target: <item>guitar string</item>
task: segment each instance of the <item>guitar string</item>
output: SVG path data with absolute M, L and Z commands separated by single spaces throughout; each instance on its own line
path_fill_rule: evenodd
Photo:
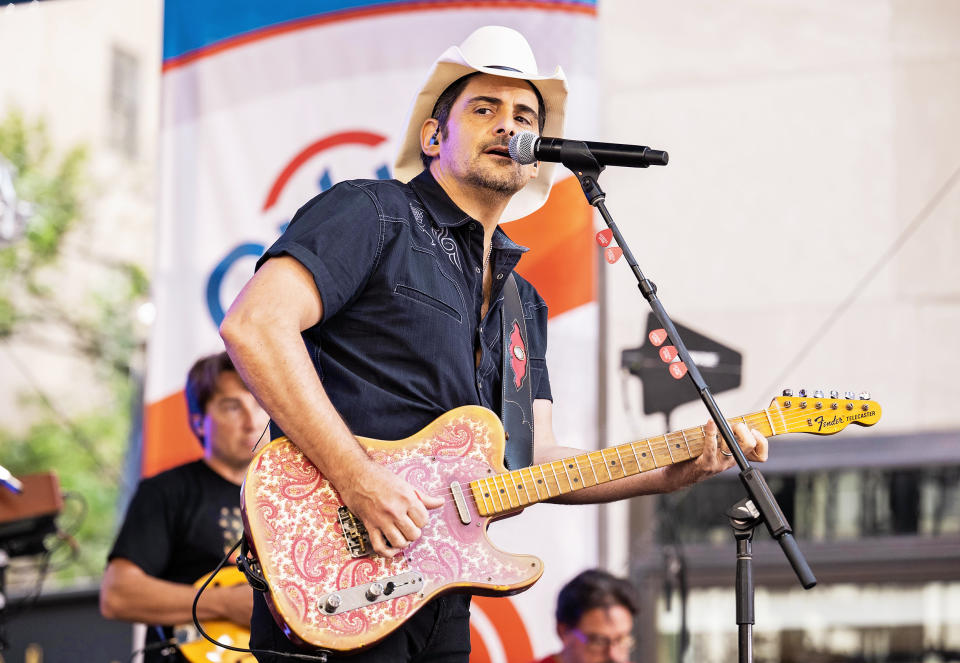
M 663 467 L 695 458 L 703 453 L 702 445 L 694 454 L 690 444 L 692 440 L 694 448 L 706 440 L 704 425 L 691 428 L 669 432 L 663 435 L 620 444 L 574 456 L 494 475 L 492 477 L 480 478 L 468 482 L 468 489 L 461 492 L 466 500 L 471 500 L 479 516 L 481 510 L 478 500 L 471 485 L 485 480 L 501 478 L 504 488 L 499 488 L 494 480 L 494 486 L 507 498 L 508 508 L 504 508 L 502 497 L 498 497 L 501 506 L 497 509 L 493 497 L 488 498 L 494 508 L 487 512 L 487 516 L 502 513 L 544 501 L 537 484 L 533 484 L 536 500 L 531 500 L 529 486 L 522 473 L 525 468 L 533 481 L 536 477 L 534 469 L 539 469 L 540 478 L 546 485 L 547 499 L 576 490 L 565 467 L 564 472 L 568 478 L 568 489 L 564 492 L 554 465 L 574 461 L 576 471 L 582 482 L 584 465 L 591 470 L 596 480 L 594 486 L 616 480 L 607 466 L 607 461 L 604 451 L 617 450 L 617 457 L 621 462 L 620 475 L 616 479 L 639 475 L 648 470 L 644 470 L 641 462 L 636 455 L 636 445 L 645 445 L 651 453 L 655 468 Z M 845 413 L 855 413 L 853 407 L 849 410 L 814 408 L 808 410 L 798 408 L 785 415 L 784 410 L 779 407 L 772 407 L 761 411 L 732 418 L 727 420 L 732 426 L 738 423 L 768 425 L 771 429 L 771 435 L 785 434 L 791 432 L 791 425 L 801 421 L 808 420 L 821 413 L 850 416 Z M 682 440 L 691 456 L 680 461 L 675 461 L 669 446 L 678 439 Z M 618 449 L 629 447 L 634 457 L 636 472 L 631 467 L 629 475 Z M 506 475 L 519 476 L 518 490 L 514 493 L 517 503 L 515 507 L 507 489 Z M 444 493 L 440 493 L 445 507 L 449 502 L 448 495 L 456 505 L 457 499 L 452 487 Z M 670 455 L 670 460 L 662 465 L 657 465 L 656 459 L 657 451 L 662 453 L 665 449 Z M 553 474 L 557 495 L 550 495 L 549 479 L 545 471 L 548 467 Z M 858 403 L 867 410 L 871 407 L 880 407 L 877 403 L 870 401 L 847 401 L 847 403 Z M 599 480 L 596 470 L 600 465 L 607 471 L 608 479 L 603 481 Z M 866 416 L 863 420 L 853 419 L 845 423 L 865 423 Z M 525 493 L 528 500 L 527 504 L 522 503 L 521 490 Z M 592 458 L 593 454 L 600 454 L 602 461 L 597 461 Z M 777 430 L 775 419 L 783 428 L 782 432 Z M 810 399 L 823 404 L 824 400 Z M 486 499 L 482 508 L 486 511 Z M 827 402 L 838 403 L 835 399 Z M 677 443 L 675 448 L 682 448 Z
M 702 444 L 706 439 L 704 425 L 691 428 L 668 432 L 664 435 L 624 443 L 572 457 L 553 461 L 470 481 L 468 485 L 485 480 L 500 478 L 505 480 L 505 476 L 517 471 L 521 482 L 515 495 L 518 503 L 514 506 L 509 494 L 506 490 L 507 482 L 503 481 L 504 488 L 499 490 L 507 496 L 508 508 L 503 508 L 503 499 L 499 497 L 500 509 L 496 508 L 493 496 L 488 499 L 495 507 L 486 515 L 494 515 L 545 501 L 535 483 L 534 489 L 537 499 L 528 501 L 524 506 L 519 491 L 523 491 L 529 500 L 530 495 L 527 480 L 523 478 L 522 471 L 527 470 L 532 480 L 537 478 L 533 469 L 539 469 L 540 479 L 547 484 L 543 487 L 547 493 L 547 499 L 574 491 L 573 484 L 567 478 L 569 487 L 565 492 L 562 488 L 554 466 L 558 463 L 574 460 L 576 472 L 582 480 L 584 466 L 579 460 L 585 458 L 586 465 L 597 478 L 596 469 L 601 465 L 607 472 L 609 478 L 605 481 L 597 481 L 594 485 L 600 485 L 616 479 L 639 475 L 648 470 L 644 470 L 634 447 L 638 445 L 645 445 L 650 450 L 655 469 L 698 457 L 703 451 Z M 789 434 L 792 424 L 809 419 L 819 413 L 840 415 L 854 410 L 815 409 L 807 410 L 795 409 L 785 416 L 784 410 L 779 408 L 770 408 L 757 412 L 739 416 L 727 420 L 732 425 L 739 423 L 765 425 L 771 426 L 771 435 Z M 614 478 L 606 464 L 606 458 L 601 452 L 630 446 L 637 469 L 627 474 L 618 450 L 618 458 L 621 462 L 621 476 Z M 691 441 L 694 447 L 701 443 L 701 447 L 687 458 L 680 461 L 675 461 L 669 449 L 669 444 L 680 438 L 691 453 Z M 481 509 L 473 490 L 469 488 L 462 492 L 464 499 L 472 501 L 475 510 L 479 513 Z M 670 461 L 661 465 L 656 464 L 656 452 L 665 450 L 670 454 Z M 554 476 L 557 495 L 550 495 L 549 478 L 544 470 L 549 467 Z M 457 501 L 452 488 L 446 494 L 442 494 L 443 506 Z M 879 407 L 877 403 L 870 401 L 859 401 L 861 405 L 869 403 L 869 407 Z M 603 459 L 602 463 L 594 460 L 591 455 L 599 453 Z M 774 424 L 775 418 L 771 415 L 776 415 L 776 420 L 784 428 L 779 432 Z M 858 419 L 846 423 L 864 423 Z M 689 431 L 690 437 L 686 436 Z
M 688 448 L 690 442 L 696 443 L 702 443 L 705 439 L 702 426 L 673 431 L 663 435 L 621 444 L 599 450 L 591 451 L 580 455 L 553 461 L 515 470 L 518 473 L 525 469 L 530 473 L 532 478 L 536 478 L 532 471 L 539 467 L 542 480 L 546 482 L 548 495 L 546 499 L 573 491 L 571 481 L 571 488 L 566 491 L 561 490 L 558 478 L 554 482 L 559 492 L 555 495 L 549 495 L 549 481 L 544 471 L 544 467 L 551 467 L 557 463 L 563 463 L 567 461 L 574 461 L 575 469 L 582 479 L 584 469 L 589 469 L 595 474 L 598 467 L 606 468 L 606 461 L 596 461 L 589 456 L 595 454 L 622 447 L 632 447 L 638 445 L 646 445 L 654 456 L 655 469 L 684 461 L 672 461 L 672 454 L 670 461 L 661 465 L 656 465 L 656 453 L 666 451 L 670 454 L 669 445 L 675 440 L 682 439 Z M 739 416 L 728 420 L 730 424 L 745 423 L 747 419 L 754 420 L 762 417 L 760 423 L 769 425 L 774 419 L 771 415 L 777 415 L 776 420 L 783 424 L 787 424 L 787 429 L 791 425 L 804 420 L 808 420 L 813 416 L 819 413 L 828 414 L 832 412 L 838 415 L 855 410 L 814 409 L 808 410 L 792 410 L 790 416 L 784 416 L 784 410 L 776 408 Z M 503 511 L 521 507 L 519 496 L 520 489 L 529 496 L 529 490 L 525 484 L 526 480 L 520 475 L 522 487 L 515 493 L 518 497 L 518 504 L 515 508 L 509 500 L 511 494 L 506 491 L 506 482 L 504 482 L 505 489 L 498 489 L 507 497 L 510 509 L 493 510 L 493 514 Z M 473 481 L 480 481 L 496 477 L 502 478 L 515 471 L 509 471 Z M 630 474 L 623 473 L 618 478 L 624 478 L 637 475 L 650 470 L 641 469 Z M 475 506 L 477 506 L 477 500 L 472 490 L 466 490 L 463 495 L 473 500 Z M 785 434 L 788 430 L 777 432 L 775 426 L 770 434 L 774 435 Z M 702 454 L 702 446 L 698 453 L 682 460 L 690 460 Z M 600 485 L 615 479 L 611 477 L 605 481 L 599 481 L 592 485 Z M 871 401 L 851 401 L 849 402 L 871 403 L 874 408 L 877 404 Z M 533 504 L 543 500 L 537 491 L 538 500 L 527 502 Z M 457 499 L 450 488 L 449 493 L 455 503 Z M 448 503 L 446 492 L 442 496 L 444 504 Z M 686 437 L 687 431 L 696 436 Z M 584 459 L 583 464 L 578 459 Z M 493 497 L 489 499 L 493 504 Z
M 654 469 L 681 462 L 672 460 L 662 465 L 656 465 L 657 452 L 669 452 L 669 445 L 677 440 L 682 440 L 685 446 L 701 444 L 705 439 L 703 425 L 671 432 L 663 435 L 624 443 L 574 456 L 515 470 L 519 473 L 525 469 L 535 479 L 534 470 L 539 469 L 541 479 L 546 485 L 547 499 L 574 491 L 571 481 L 567 480 L 571 488 L 565 491 L 561 489 L 559 478 L 556 474 L 554 465 L 573 460 L 576 470 L 582 479 L 584 469 L 588 469 L 595 474 L 598 467 L 607 468 L 606 459 L 601 452 L 629 446 L 634 456 L 638 445 L 647 446 L 653 457 Z M 844 414 L 843 410 L 824 409 L 794 410 L 784 417 L 784 410 L 777 408 L 769 408 L 764 410 L 728 419 L 729 423 L 733 424 L 756 420 L 758 424 L 765 424 L 769 426 L 772 421 L 786 427 L 786 429 L 778 432 L 775 425 L 771 431 L 772 435 L 786 434 L 792 424 L 809 419 L 818 413 Z M 502 494 L 507 495 L 509 509 L 502 509 L 502 499 L 500 510 L 494 508 L 493 513 L 497 513 L 523 506 L 517 491 L 518 503 L 515 508 L 510 501 L 505 482 Z M 440 496 L 446 505 L 452 500 L 456 504 L 456 497 L 451 487 L 439 495 L 430 494 L 433 496 Z M 554 484 L 557 488 L 557 495 L 551 495 L 549 489 L 550 481 L 544 469 L 549 468 L 554 475 Z M 469 488 L 462 492 L 464 498 L 473 501 L 475 508 L 480 509 L 473 490 Z M 510 475 L 512 471 L 473 480 L 467 484 L 477 481 Z M 641 465 L 639 470 L 630 474 L 622 473 L 618 478 L 637 475 L 650 470 L 643 470 Z M 533 504 L 544 500 L 534 484 L 534 490 L 538 499 L 527 504 Z M 526 486 L 526 480 L 520 475 L 522 489 L 529 497 L 529 490 Z M 702 445 L 698 452 L 683 460 L 690 460 L 702 454 Z M 605 481 L 599 481 L 592 485 L 600 485 L 615 479 L 611 476 Z M 870 403 L 872 407 L 877 407 L 877 403 L 870 401 L 851 401 L 849 402 Z M 592 454 L 601 454 L 602 462 L 591 458 Z M 849 413 L 854 410 L 844 410 Z M 848 423 L 863 423 L 856 421 Z M 492 496 L 489 501 L 493 503 Z M 639 462 L 639 457 L 634 462 Z

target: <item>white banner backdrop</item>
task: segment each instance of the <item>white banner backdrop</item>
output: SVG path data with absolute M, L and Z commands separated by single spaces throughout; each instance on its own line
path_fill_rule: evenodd
M 318 3 L 234 1 L 227 16 L 218 16 L 214 3 L 167 0 L 161 138 L 161 205 L 154 296 L 158 314 L 149 347 L 144 473 L 149 475 L 200 454 L 187 428 L 182 387 L 187 369 L 198 356 L 223 349 L 216 329 L 230 302 L 250 275 L 257 257 L 272 243 L 300 205 L 335 182 L 354 177 L 388 178 L 406 110 L 435 56 L 483 24 L 505 24 L 526 34 L 544 71 L 560 64 L 567 73 L 571 90 L 567 135 L 588 136 L 595 134 L 595 4 L 591 2 L 330 2 Z M 597 330 L 595 262 L 591 216 L 574 179 L 559 184 L 543 212 L 505 226 L 512 238 L 531 247 L 518 269 L 539 288 L 551 309 L 549 365 L 556 406 L 556 429 L 564 443 L 596 448 Z M 545 577 L 530 591 L 509 599 L 477 598 L 473 611 L 473 662 L 523 662 L 550 652 L 556 644 L 552 613 L 558 588 L 575 573 L 598 562 L 597 508 L 537 505 L 520 516 L 493 524 L 490 537 L 503 549 L 536 554 L 546 561 Z

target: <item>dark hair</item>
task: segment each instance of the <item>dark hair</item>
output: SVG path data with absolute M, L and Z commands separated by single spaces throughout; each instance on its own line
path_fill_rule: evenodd
M 194 415 L 205 416 L 206 408 L 215 391 L 220 375 L 227 371 L 237 372 L 227 352 L 222 352 L 198 359 L 189 370 L 185 388 L 188 410 L 191 420 Z M 199 434 L 200 442 L 205 441 Z
M 570 581 L 560 590 L 557 601 L 556 616 L 557 623 L 572 627 L 576 627 L 584 613 L 594 608 L 607 608 L 617 605 L 624 607 L 634 616 L 638 611 L 634 587 L 630 582 L 599 569 L 590 569 L 582 572 Z
M 447 138 L 447 125 L 451 109 L 453 105 L 464 89 L 471 78 L 483 72 L 474 72 L 459 78 L 449 85 L 439 96 L 430 117 L 438 120 L 438 131 L 443 138 Z M 532 82 L 528 81 L 538 100 L 538 117 L 539 133 L 542 133 L 545 121 L 545 104 L 540 92 Z M 428 168 L 434 158 L 421 151 L 420 158 L 425 168 Z

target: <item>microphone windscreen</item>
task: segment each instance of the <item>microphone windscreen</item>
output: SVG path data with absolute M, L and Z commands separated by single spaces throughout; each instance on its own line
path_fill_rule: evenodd
M 511 158 L 520 163 L 525 165 L 534 163 L 538 160 L 535 154 L 535 144 L 540 139 L 536 133 L 528 131 L 521 131 L 513 136 L 510 141 L 508 148 Z

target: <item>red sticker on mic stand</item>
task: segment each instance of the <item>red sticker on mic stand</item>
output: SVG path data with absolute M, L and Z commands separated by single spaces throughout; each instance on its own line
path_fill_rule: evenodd
M 678 354 L 675 346 L 670 345 L 662 347 L 659 351 L 659 355 L 662 360 L 666 363 L 670 363 L 676 358 Z
M 614 264 L 621 258 L 623 254 L 622 250 L 618 247 L 609 247 L 604 251 L 605 258 L 609 264 Z
M 647 335 L 652 345 L 658 347 L 664 343 L 667 339 L 667 334 L 664 328 L 653 330 Z
M 612 242 L 613 238 L 613 234 L 612 229 L 607 229 L 600 231 L 596 235 L 596 241 L 601 247 L 605 247 L 609 246 Z
M 684 377 L 687 372 L 687 368 L 683 362 L 674 362 L 669 365 L 669 371 L 672 377 L 676 379 L 680 379 Z

